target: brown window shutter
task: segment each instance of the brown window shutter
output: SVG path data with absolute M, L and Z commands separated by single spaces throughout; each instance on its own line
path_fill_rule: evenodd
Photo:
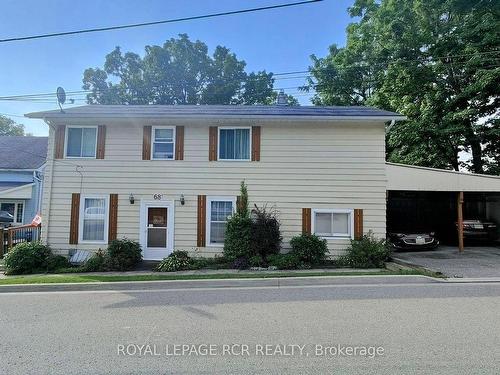
M 252 129 L 252 161 L 260 161 L 260 155 L 261 135 L 261 127 L 259 126 L 253 126 Z
M 212 126 L 210 127 L 209 128 L 209 161 L 216 161 L 217 159 L 217 151 L 218 133 L 218 129 L 216 126 Z
M 362 238 L 363 236 L 363 210 L 361 209 L 355 209 L 354 212 L 354 238 L 358 240 Z
M 176 133 L 175 138 L 176 136 L 175 145 L 175 160 L 183 160 L 184 156 L 184 126 L 176 126 Z
M 69 244 L 78 244 L 79 230 L 79 222 L 80 200 L 80 193 L 73 193 L 72 196 L 71 208 L 70 227 L 69 240 Z
M 303 208 L 302 211 L 302 233 L 305 234 L 311 234 L 311 208 Z
M 144 126 L 143 129 L 143 145 L 142 160 L 150 160 L 151 158 L 151 137 L 152 127 L 150 126 Z
M 106 130 L 106 126 L 102 125 L 99 125 L 98 128 L 97 142 L 97 146 L 96 159 L 104 159 L 105 151 Z
M 109 215 L 108 238 L 108 242 L 111 242 L 113 240 L 117 239 L 117 230 L 118 198 L 118 194 L 110 194 L 109 209 Z
M 198 206 L 197 229 L 197 247 L 206 247 L 206 224 L 205 226 L 206 220 L 206 195 L 198 195 Z
M 65 133 L 65 130 L 66 126 L 64 125 L 57 125 L 56 127 L 54 139 L 54 159 L 60 159 L 64 158 Z

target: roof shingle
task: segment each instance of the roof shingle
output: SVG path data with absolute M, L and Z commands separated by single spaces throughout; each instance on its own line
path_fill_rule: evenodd
M 0 136 L 0 169 L 37 169 L 45 163 L 46 160 L 48 137 L 19 136 Z
M 57 110 L 29 113 L 26 117 L 51 119 L 56 118 L 78 117 L 89 118 L 111 118 L 116 117 L 139 118 L 186 116 L 198 117 L 229 117 L 233 116 L 244 117 L 260 116 L 273 117 L 295 117 L 340 118 L 365 117 L 386 119 L 404 119 L 404 117 L 396 113 L 371 107 L 351 106 L 284 106 L 270 105 L 266 106 L 260 105 L 87 105 L 76 107 L 66 108 L 63 112 Z

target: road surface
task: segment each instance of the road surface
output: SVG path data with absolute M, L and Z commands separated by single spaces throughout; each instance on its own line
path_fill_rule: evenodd
M 156 374 L 160 373 L 219 374 L 227 373 L 288 374 L 500 374 L 500 283 L 444 283 L 421 277 L 365 277 L 361 278 L 341 277 L 313 282 L 282 280 L 279 286 L 250 282 L 234 282 L 234 288 L 208 282 L 120 284 L 121 290 L 70 290 L 31 292 L 0 292 L 0 374 Z

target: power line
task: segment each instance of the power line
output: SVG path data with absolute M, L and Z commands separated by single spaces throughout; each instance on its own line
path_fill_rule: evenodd
M 281 4 L 268 6 L 216 13 L 187 17 L 148 22 L 113 26 L 70 31 L 35 35 L 0 39 L 0 43 L 46 38 L 79 34 L 87 33 L 108 31 L 156 25 L 196 20 L 210 18 L 233 15 L 281 8 L 290 7 L 308 4 L 323 1 L 321 0 L 308 0 L 291 3 Z
M 56 93 L 52 92 L 50 93 L 25 94 L 6 96 L 0 97 L 0 101 L 18 101 L 44 103 L 54 103 L 51 99 L 55 99 Z M 273 77 L 278 76 L 275 80 L 297 79 L 315 78 L 314 73 L 306 75 L 289 77 L 286 75 L 290 75 L 302 73 L 312 73 L 309 71 L 293 71 L 287 72 L 273 73 Z M 96 93 L 99 94 L 105 93 L 107 91 L 98 89 L 96 90 L 79 90 L 67 91 L 67 95 L 76 96 L 68 100 L 73 101 L 85 101 L 87 98 L 79 98 L 79 96 Z M 499 49 L 494 51 L 488 51 L 465 54 L 437 57 L 435 59 L 444 58 L 485 55 L 485 54 L 500 53 Z M 339 71 L 351 69 L 357 69 L 370 68 L 377 64 L 377 63 L 369 65 L 361 64 L 348 66 L 334 67 L 335 70 Z M 311 86 L 315 87 L 328 86 L 328 84 L 310 84 L 306 83 L 302 86 L 284 87 L 272 88 L 271 90 L 275 91 L 295 89 L 301 89 L 302 87 Z M 422 61 L 418 59 L 408 60 L 399 59 L 394 61 L 382 63 L 378 63 L 378 65 L 388 65 L 400 62 L 404 63 L 414 61 Z M 463 65 L 467 64 L 471 61 L 460 61 L 456 62 L 449 62 L 450 66 Z M 489 65 L 478 67 L 483 69 L 490 68 L 498 68 L 500 65 L 496 64 L 491 64 Z

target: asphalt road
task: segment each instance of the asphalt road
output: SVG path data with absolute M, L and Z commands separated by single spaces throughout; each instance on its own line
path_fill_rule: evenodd
M 342 277 L 305 285 L 293 280 L 282 281 L 280 286 L 237 283 L 223 286 L 207 282 L 191 283 L 121 284 L 123 290 L 73 290 L 0 293 L 0 374 L 140 374 L 179 373 L 342 374 L 500 374 L 500 283 L 469 283 L 457 284 L 438 282 L 425 278 Z

